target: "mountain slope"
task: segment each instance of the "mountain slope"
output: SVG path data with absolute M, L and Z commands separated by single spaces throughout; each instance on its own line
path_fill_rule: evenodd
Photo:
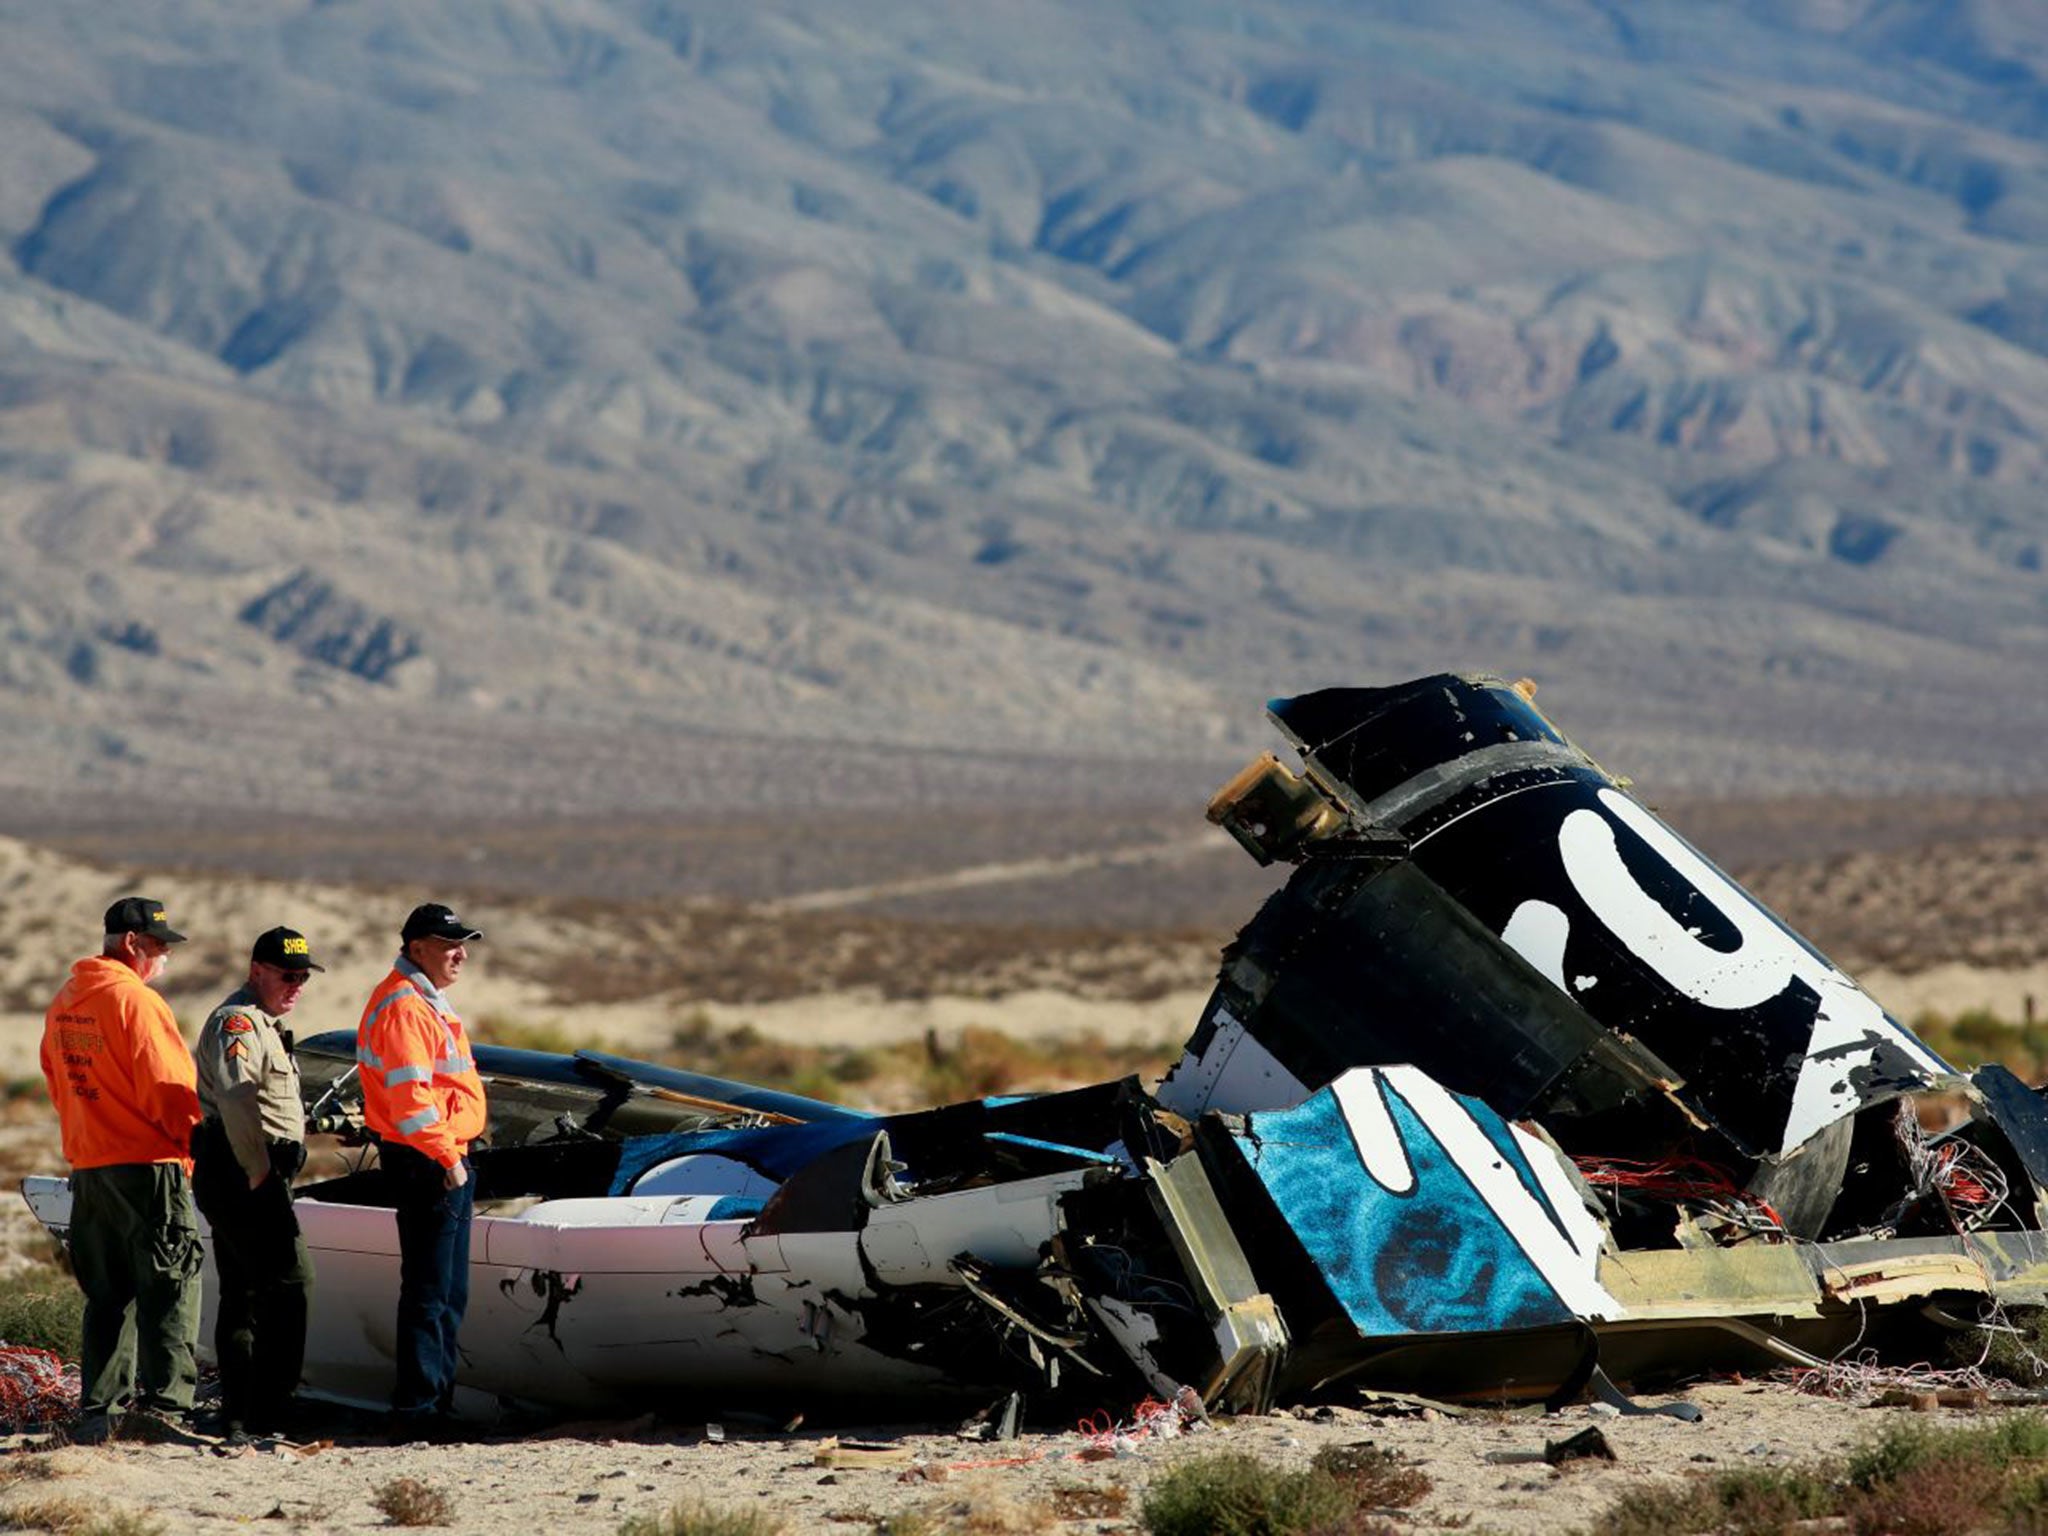
M 2048 25 L 2013 7 L 1511 0 L 1088 6 L 1046 0 L 935 18 L 927 6 L 696 6 L 677 0 L 112 0 L 96 8 L 7 6 L 0 111 L 0 775 L 17 792 L 368 808 L 394 793 L 508 808 L 658 802 L 658 773 L 573 763 L 578 742 L 647 765 L 689 732 L 805 742 L 829 796 L 831 742 L 1221 760 L 1262 739 L 1265 695 L 1456 666 L 1535 673 L 1564 724 L 1624 771 L 1697 788 L 2040 785 L 2048 691 L 2021 682 L 2048 657 L 2048 260 Z M 471 747 L 404 761 L 389 742 L 457 722 Z M 275 745 L 223 771 L 212 746 L 231 721 Z

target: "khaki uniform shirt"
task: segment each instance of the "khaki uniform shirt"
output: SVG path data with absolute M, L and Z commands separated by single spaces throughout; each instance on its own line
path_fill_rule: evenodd
M 204 1022 L 194 1049 L 200 1102 L 204 1115 L 221 1119 L 239 1164 L 252 1179 L 268 1173 L 272 1167 L 267 1148 L 270 1141 L 304 1142 L 305 1114 L 298 1070 L 280 1021 L 263 1011 L 246 985 L 224 1000 Z

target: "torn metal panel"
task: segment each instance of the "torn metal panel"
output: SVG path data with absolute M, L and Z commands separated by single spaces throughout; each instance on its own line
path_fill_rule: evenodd
M 1344 1066 L 1412 1062 L 1451 1087 L 1480 1093 L 1507 1115 L 1588 1116 L 1629 1104 L 1654 1121 L 1662 1096 L 1723 1137 L 1735 1157 L 1775 1161 L 1857 1109 L 1930 1085 L 1947 1067 L 1846 977 L 1675 834 L 1557 731 L 1522 694 L 1493 678 L 1441 676 L 1385 689 L 1334 689 L 1273 703 L 1270 714 L 1302 751 L 1307 776 L 1344 808 L 1352 827 L 1403 839 L 1409 854 L 1392 868 L 1325 857 L 1342 835 L 1302 840 L 1299 870 L 1228 956 L 1211 1014 L 1236 1020 L 1303 1085 L 1318 1087 Z M 1162 1095 L 1182 1112 L 1207 1107 L 1198 1084 L 1205 1048 L 1229 1042 L 1221 1028 L 1197 1039 Z
M 2048 1106 L 2044 1106 L 2041 1094 L 2023 1083 L 2002 1066 L 1993 1064 L 1980 1067 L 1971 1077 L 1971 1089 L 1984 1105 L 1984 1119 L 1995 1126 L 2030 1183 L 2036 1225 L 2048 1225 Z
M 1230 1146 L 1258 1178 L 1306 1256 L 1361 1337 L 1538 1327 L 1575 1318 L 1617 1316 L 1621 1308 L 1599 1283 L 1600 1229 L 1557 1168 L 1554 1155 L 1474 1098 L 1453 1095 L 1415 1068 L 1354 1070 L 1294 1109 L 1260 1112 Z
M 1818 1316 L 1825 1297 L 1809 1253 L 1791 1244 L 1751 1244 L 1742 1246 L 1629 1251 L 1603 1254 L 1598 1268 L 1601 1285 L 1616 1301 L 1620 1314 L 1634 1322 L 1756 1316 L 1793 1318 Z
M 1643 1049 L 1626 1047 L 1544 978 L 1466 908 L 1410 863 L 1379 871 L 1318 860 L 1304 866 L 1227 949 L 1222 977 L 1187 1053 L 1159 1089 L 1161 1101 L 1184 1114 L 1282 1107 L 1355 1065 L 1415 1064 L 1456 1090 L 1481 1094 L 1509 1117 L 1544 1111 L 1589 1115 L 1660 1095 L 1676 1083 L 1676 1073 Z M 1241 1065 L 1251 1050 L 1267 1068 L 1264 1082 Z
M 1888 1251 L 1846 1264 L 1829 1266 L 1821 1271 L 1821 1284 L 1830 1301 L 1884 1303 L 1929 1296 L 1949 1290 L 1989 1294 L 1993 1288 L 1984 1266 L 1968 1253 L 1957 1251 L 1905 1255 Z M 1886 1251 L 1900 1245 L 1884 1244 Z
M 1194 1302 L 1208 1320 L 1215 1339 L 1215 1367 L 1190 1382 L 1206 1403 L 1239 1412 L 1263 1412 L 1271 1405 L 1279 1360 L 1287 1345 L 1287 1329 L 1273 1299 L 1263 1292 L 1197 1156 L 1187 1153 L 1167 1163 L 1146 1159 L 1149 1196 L 1180 1262 Z

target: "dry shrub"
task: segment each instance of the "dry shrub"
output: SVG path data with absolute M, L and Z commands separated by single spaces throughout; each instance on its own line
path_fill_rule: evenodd
M 1366 1442 L 1352 1445 L 1323 1447 L 1312 1459 L 1312 1468 L 1330 1476 L 1362 1506 L 1385 1507 L 1409 1507 L 1424 1498 L 1434 1486 L 1430 1478 L 1416 1467 L 1404 1465 L 1395 1453 Z
M 2004 1326 L 1980 1326 L 1950 1335 L 1945 1346 L 1948 1363 L 1962 1367 L 1978 1367 L 2023 1387 L 2037 1389 L 2048 1384 L 2048 1308 L 2018 1307 L 2006 1310 Z
M 75 1528 L 71 1536 L 163 1536 L 166 1527 L 154 1516 L 145 1511 L 121 1509 L 99 1514 L 81 1526 Z
M 411 1527 L 450 1524 L 454 1511 L 453 1500 L 446 1491 L 411 1476 L 401 1476 L 382 1485 L 372 1493 L 370 1502 L 393 1525 Z
M 2005 1019 L 1985 1009 L 1974 1009 L 1951 1015 L 1931 1011 L 1918 1014 L 1911 1025 L 1915 1033 L 1938 1054 L 1964 1071 L 1988 1063 L 2001 1064 L 2028 1082 L 2037 1082 L 2048 1073 L 2048 1023 Z
M 1718 1529 L 1724 1511 L 1709 1479 L 1695 1477 L 1684 1481 L 1627 1489 L 1587 1529 L 1586 1536 L 1671 1536 L 1712 1531 Z M 1749 1536 L 1762 1536 L 1761 1530 L 1752 1530 Z
M 1379 1536 L 1395 1529 L 1377 1517 L 1355 1492 L 1325 1470 L 1289 1471 L 1240 1452 L 1214 1454 L 1181 1463 L 1153 1481 L 1141 1511 L 1146 1528 L 1158 1536 Z
M 606 1049 L 604 1042 L 588 1035 L 574 1033 L 558 1019 L 531 1021 L 501 1013 L 487 1013 L 469 1025 L 471 1036 L 475 1041 L 508 1048 L 569 1055 L 581 1049 Z
M 1056 1487 L 1051 1496 L 1052 1509 L 1059 1520 L 1073 1521 L 1096 1519 L 1109 1520 L 1122 1518 L 1129 1501 L 1129 1491 L 1120 1485 L 1071 1486 Z
M 0 1342 L 46 1350 L 70 1362 L 79 1359 L 82 1336 L 83 1296 L 73 1279 L 56 1265 L 47 1263 L 11 1273 L 0 1290 Z
M 1894 1425 L 1850 1454 L 1846 1464 L 1847 1481 L 1858 1489 L 1868 1491 L 1902 1479 L 1924 1467 L 1943 1462 L 1974 1463 L 1981 1478 L 2048 1459 L 2048 1416 L 2033 1411 L 1996 1418 L 1987 1423 L 1950 1428 L 1932 1426 L 1917 1420 Z
M 889 1516 L 876 1527 L 887 1536 L 1034 1536 L 1058 1524 L 1061 1518 L 1056 1501 L 1024 1495 L 994 1483 L 981 1483 L 966 1488 L 947 1499 Z
M 660 1514 L 631 1516 L 618 1527 L 618 1536 L 779 1536 L 786 1529 L 780 1520 L 765 1510 L 721 1508 L 700 1502 L 678 1503 Z
M 0 1460 L 0 1490 L 20 1483 L 51 1480 L 61 1474 L 48 1456 L 17 1453 Z
M 0 1180 L 4 1180 L 11 1195 L 20 1178 L 33 1174 L 62 1173 L 65 1168 L 62 1158 L 60 1134 L 53 1113 L 47 1105 L 20 1099 L 7 1102 L 4 1118 L 6 1134 L 0 1137 Z
M 1786 1468 L 1741 1469 L 1625 1493 L 1588 1528 L 1591 1536 L 1659 1536 L 1663 1533 L 1725 1532 L 1725 1536 L 1785 1536 L 1827 1522 L 1865 1536 L 1962 1536 L 1966 1533 L 2015 1535 L 2048 1529 L 2048 1417 L 2026 1412 L 1954 1428 L 1911 1422 L 1896 1424 L 1859 1446 L 1840 1462 L 1824 1461 Z
M 1136 1072 L 1152 1078 L 1162 1073 L 1179 1046 L 1149 1041 L 1109 1042 L 1094 1034 L 1026 1039 L 988 1028 L 969 1027 L 951 1041 L 935 1034 L 876 1047 L 816 1045 L 773 1039 L 745 1025 L 721 1031 L 700 1011 L 682 1019 L 660 1061 L 686 1069 L 837 1103 L 855 1096 L 871 1103 L 893 1100 L 905 1106 L 951 1102 L 1003 1093 L 1037 1091 L 1109 1080 Z
M 1837 1467 L 1823 1462 L 1812 1467 L 1746 1468 L 1625 1491 L 1588 1529 L 1592 1536 L 1660 1536 L 1664 1533 L 1718 1532 L 1731 1536 L 1779 1536 L 1841 1512 L 1845 1494 Z
M 97 1517 L 100 1511 L 95 1503 L 79 1497 L 44 1497 L 21 1500 L 0 1508 L 0 1529 L 19 1531 L 48 1531 L 68 1534 L 80 1532 Z
M 1960 1536 L 1990 1528 L 1990 1518 L 2000 1501 L 1999 1479 L 1987 1476 L 1985 1464 L 1972 1457 L 1944 1457 L 1920 1462 L 1896 1478 L 1887 1479 L 1870 1488 L 1853 1490 L 1845 1502 L 1845 1512 L 1858 1536 Z

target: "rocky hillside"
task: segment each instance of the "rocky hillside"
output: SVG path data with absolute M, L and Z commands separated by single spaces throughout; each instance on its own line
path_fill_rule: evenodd
M 1223 763 L 1265 740 L 1265 695 L 1463 666 L 1537 675 L 1555 716 L 1615 768 L 1662 785 L 1722 789 L 2041 786 L 2048 650 L 2048 12 L 1991 0 L 1635 0 L 1263 0 L 1213 7 L 1024 0 L 998 7 L 656 0 L 105 0 L 9 9 L 0 80 L 0 779 L 15 822 L 84 809 L 274 805 L 350 815 L 393 801 L 507 814 L 879 795 L 847 756 L 945 747 L 1012 794 L 1081 757 Z M 945 794 L 949 773 L 891 768 L 890 801 Z

